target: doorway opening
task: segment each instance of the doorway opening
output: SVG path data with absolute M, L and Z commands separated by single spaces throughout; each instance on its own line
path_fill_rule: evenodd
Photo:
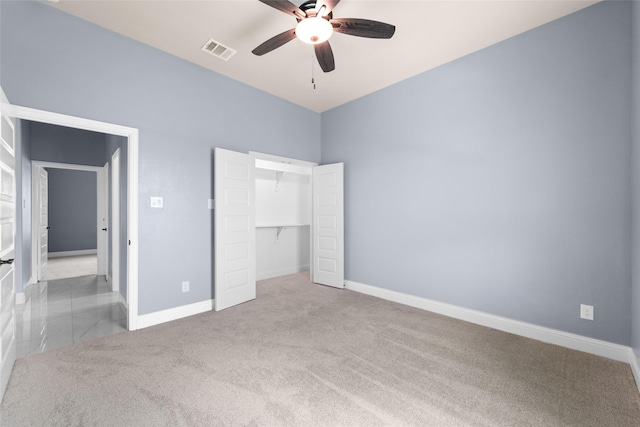
M 40 230 L 32 233 L 32 249 L 31 278 L 44 281 L 89 275 L 108 276 L 107 227 L 108 220 L 105 194 L 107 190 L 108 181 L 105 175 L 105 168 L 54 162 L 32 161 L 32 230 Z
M 138 310 L 138 178 L 138 130 L 133 128 L 40 110 L 12 105 L 6 105 L 5 111 L 8 116 L 23 120 L 61 126 L 71 128 L 85 130 L 123 137 L 127 150 L 126 169 L 127 173 L 126 198 L 127 211 L 125 216 L 127 225 L 125 239 L 122 239 L 123 252 L 126 253 L 126 276 L 127 330 L 137 330 Z

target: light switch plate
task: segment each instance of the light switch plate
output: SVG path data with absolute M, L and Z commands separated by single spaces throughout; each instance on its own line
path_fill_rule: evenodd
M 151 197 L 150 200 L 150 206 L 153 208 L 162 208 L 163 206 L 163 198 L 161 197 Z

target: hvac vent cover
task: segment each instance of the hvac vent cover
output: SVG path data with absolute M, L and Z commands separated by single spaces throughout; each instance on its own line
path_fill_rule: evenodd
M 227 62 L 237 51 L 226 46 L 212 39 L 210 39 L 201 49 L 201 50 L 219 58 Z

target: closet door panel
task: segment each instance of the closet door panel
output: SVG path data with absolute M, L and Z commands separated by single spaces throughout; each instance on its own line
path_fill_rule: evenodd
M 343 163 L 318 166 L 314 167 L 313 178 L 313 279 L 315 283 L 344 288 L 344 224 L 343 207 L 344 203 L 343 188 Z
M 214 182 L 215 206 L 214 215 L 215 285 L 215 310 L 218 311 L 254 299 L 256 295 L 255 226 L 255 170 L 253 158 L 248 155 L 216 148 L 214 164 Z

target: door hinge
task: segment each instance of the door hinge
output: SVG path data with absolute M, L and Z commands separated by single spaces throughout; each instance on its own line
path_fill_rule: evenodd
M 129 247 L 131 244 L 131 240 L 128 240 Z

